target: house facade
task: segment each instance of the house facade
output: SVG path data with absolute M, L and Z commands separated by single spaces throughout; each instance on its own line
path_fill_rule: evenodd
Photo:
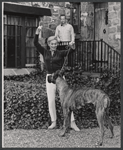
M 84 40 L 91 39 L 98 40 L 102 39 L 115 49 L 120 53 L 121 53 L 121 3 L 119 2 L 95 2 L 93 3 L 89 2 L 82 2 L 81 5 L 81 35 L 82 39 L 86 39 Z M 87 16 L 86 14 L 87 12 Z
M 4 3 L 3 6 L 4 10 L 3 15 L 4 41 L 4 68 L 22 68 L 32 66 L 36 64 L 36 58 L 37 56 L 35 48 L 33 44 L 33 41 L 36 28 L 39 24 L 43 24 L 43 29 L 42 36 L 40 39 L 41 44 L 45 46 L 45 39 L 51 35 L 54 35 L 56 27 L 60 22 L 59 18 L 60 14 L 66 14 L 68 22 L 72 24 L 74 28 L 76 40 L 87 41 L 101 40 L 102 39 L 119 53 L 121 52 L 121 3 L 119 2 L 70 2 L 72 3 L 66 2 L 18 2 L 14 3 L 10 2 L 8 3 Z

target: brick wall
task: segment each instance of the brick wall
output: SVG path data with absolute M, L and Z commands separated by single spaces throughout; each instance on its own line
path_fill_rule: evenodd
M 40 17 L 40 23 L 39 21 L 40 26 L 41 24 L 43 25 L 42 36 L 43 37 L 42 39 L 39 35 L 40 39 L 39 37 L 39 43 L 40 41 L 42 45 L 46 46 L 45 44 L 45 40 L 46 38 L 55 34 L 55 30 L 58 24 L 59 26 L 60 22 L 60 14 L 66 14 L 66 15 L 69 20 L 70 16 L 70 10 L 69 8 L 65 8 L 65 2 L 16 2 L 16 4 L 31 6 L 36 7 L 50 8 L 51 10 L 52 15 L 50 16 L 46 16 Z M 13 3 L 12 1 L 11 3 Z
M 44 28 L 43 30 L 44 32 L 43 34 L 45 39 L 47 37 L 50 35 L 54 35 L 56 27 L 56 26 L 60 24 L 60 20 L 59 18 L 60 14 L 64 14 L 65 13 L 69 19 L 70 15 L 70 9 L 66 8 L 65 7 L 65 2 L 16 2 L 19 4 L 31 6 L 40 7 L 50 8 L 52 13 L 52 16 L 51 17 L 49 16 L 40 17 L 40 23 L 38 24 L 43 24 Z M 50 30 L 47 29 L 49 28 Z M 52 34 L 51 32 L 52 30 Z
M 68 3 L 66 2 L 16 2 L 23 5 L 26 5 L 31 6 L 51 8 L 52 16 L 45 16 L 40 18 L 40 23 L 43 23 L 45 28 L 44 27 L 43 34 L 44 38 L 45 38 L 50 35 L 54 35 L 56 27 L 60 22 L 59 18 L 60 14 L 66 13 L 68 20 L 70 17 L 70 10 L 69 8 L 65 8 L 65 3 Z M 108 43 L 113 47 L 119 52 L 121 51 L 121 11 L 121 3 L 119 2 L 108 2 L 108 12 L 109 10 L 108 17 Z M 84 40 L 93 40 L 94 36 L 94 4 L 90 2 L 81 2 L 81 14 L 80 18 L 81 22 L 81 39 Z M 69 3 L 68 4 L 69 6 Z
M 46 26 L 45 27 L 49 28 L 54 31 L 55 31 L 55 30 L 58 24 L 59 26 L 60 22 L 60 18 L 59 18 L 61 14 L 66 14 L 68 17 L 69 19 L 70 15 L 70 9 L 68 9 L 64 7 L 58 6 L 54 6 L 54 8 L 51 8 L 52 16 L 51 17 L 47 16 L 45 16 L 41 18 L 41 22 L 44 22 L 42 23 Z
M 44 26 L 49 28 L 53 30 L 55 30 L 57 25 L 61 24 L 60 23 L 60 19 L 59 18 L 60 14 L 61 14 L 65 13 L 65 9 L 58 6 L 56 8 L 55 6 L 52 10 L 51 8 L 52 16 L 51 17 L 47 16 L 42 17 L 41 20 L 43 22 Z
M 119 2 L 109 2 L 108 4 L 109 16 L 108 14 L 109 21 L 108 19 L 109 27 L 108 41 L 109 45 L 111 45 L 113 47 L 119 52 L 121 51 L 121 3 Z
M 40 17 L 40 21 L 39 24 L 43 24 L 43 28 L 42 33 L 43 31 L 42 35 L 43 39 L 39 40 L 43 42 L 45 39 L 46 38 L 50 36 L 55 35 L 55 32 L 56 28 L 60 23 L 60 15 L 62 14 L 66 14 L 68 19 L 69 17 L 70 19 L 70 9 L 65 8 L 62 4 L 62 7 L 61 5 L 57 5 L 52 8 L 52 3 L 50 3 L 51 5 L 51 10 L 52 16 L 46 16 Z
M 108 12 L 109 10 L 108 17 L 108 44 L 115 48 L 120 54 L 121 48 L 121 3 L 119 2 L 108 2 Z M 81 2 L 81 19 L 80 17 L 81 23 L 81 38 L 82 40 L 86 40 L 93 39 L 94 35 L 94 4 L 89 2 Z

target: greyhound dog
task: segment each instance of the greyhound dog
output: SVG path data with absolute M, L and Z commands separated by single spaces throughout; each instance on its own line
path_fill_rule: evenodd
M 113 128 L 113 126 L 109 117 L 108 113 L 110 105 L 110 100 L 107 94 L 102 91 L 98 89 L 90 89 L 92 88 L 84 89 L 78 89 L 76 90 L 69 87 L 67 83 L 63 77 L 63 72 L 61 73 L 60 71 L 56 71 L 55 73 L 51 75 L 51 76 L 48 80 L 48 82 L 56 84 L 56 87 L 58 91 L 60 97 L 61 105 L 63 109 L 64 122 L 62 132 L 61 130 L 60 136 L 64 136 L 66 132 L 70 125 L 71 116 L 71 112 L 75 110 L 76 108 L 80 108 L 82 106 L 86 105 L 86 103 L 92 103 L 94 104 L 96 109 L 95 111 L 98 122 L 100 128 L 101 136 L 100 134 L 100 139 L 97 144 L 101 146 L 103 144 L 104 132 L 104 121 L 106 121 L 111 132 L 111 139 L 114 135 Z

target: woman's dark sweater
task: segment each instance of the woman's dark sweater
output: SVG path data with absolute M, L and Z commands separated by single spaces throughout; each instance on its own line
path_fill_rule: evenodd
M 46 49 L 39 44 L 38 40 L 38 36 L 36 33 L 34 39 L 34 44 L 37 49 L 39 52 L 40 53 L 43 55 L 45 64 L 46 65 L 47 73 L 50 74 L 54 73 L 56 71 L 61 69 L 63 64 L 60 62 L 63 62 L 64 57 L 67 55 L 68 50 L 60 50 L 62 51 L 56 50 L 53 55 L 52 57 L 51 52 L 51 51 Z M 71 48 L 70 53 L 75 51 L 72 49 Z

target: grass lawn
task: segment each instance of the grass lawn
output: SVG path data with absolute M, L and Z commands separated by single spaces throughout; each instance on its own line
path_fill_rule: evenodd
M 58 135 L 60 131 L 60 129 L 56 129 L 52 130 L 49 131 L 45 129 L 35 130 L 22 130 L 24 129 L 8 130 L 4 131 L 4 136 L 3 147 L 8 148 L 54 148 L 65 148 L 69 147 L 73 148 L 84 147 L 88 147 L 93 148 L 95 147 L 95 143 L 98 141 L 100 133 L 99 130 L 99 128 L 95 128 L 91 129 L 81 129 L 81 131 L 80 132 L 76 132 L 72 130 L 64 137 L 59 137 Z M 114 129 L 114 135 L 113 139 L 109 138 L 110 134 L 110 131 L 106 129 L 105 135 L 104 138 L 104 145 L 100 147 L 111 148 L 120 148 L 121 146 L 121 135 L 120 126 L 115 126 Z

